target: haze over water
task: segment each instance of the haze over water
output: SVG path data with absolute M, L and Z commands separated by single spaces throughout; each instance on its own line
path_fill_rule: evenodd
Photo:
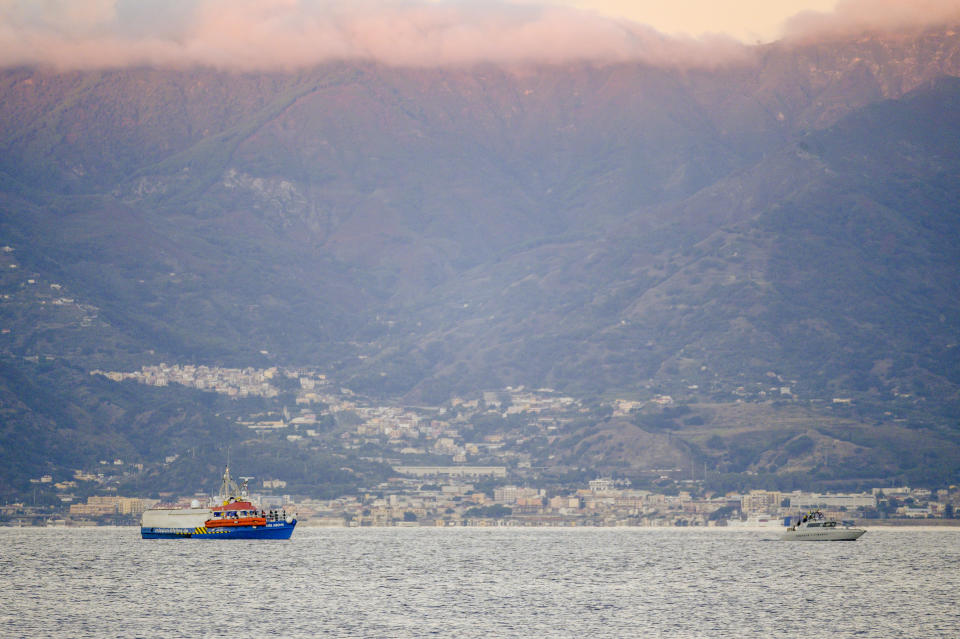
M 775 541 L 778 531 L 643 529 L 299 529 L 289 542 L 142 541 L 137 528 L 57 529 L 0 529 L 0 567 L 6 577 L 0 592 L 0 637 L 196 637 L 200 636 L 475 637 L 755 637 L 825 635 L 836 637 L 954 637 L 960 635 L 960 611 L 955 604 L 960 585 L 960 530 L 874 529 L 855 543 L 790 543 Z

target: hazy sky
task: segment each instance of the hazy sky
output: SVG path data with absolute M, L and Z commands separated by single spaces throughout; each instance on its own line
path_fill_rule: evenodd
M 296 69 L 335 59 L 367 59 L 393 65 L 435 66 L 492 62 L 641 61 L 657 65 L 708 66 L 738 61 L 749 55 L 743 45 L 781 37 L 813 37 L 868 29 L 880 30 L 960 22 L 960 0 L 625 0 L 279 0 L 0 0 L 0 66 L 43 65 L 60 69 L 120 67 L 138 65 L 181 67 L 199 65 L 242 70 Z
M 707 33 L 724 33 L 748 43 L 777 39 L 786 20 L 803 11 L 830 12 L 836 5 L 838 0 L 564 0 L 563 4 L 592 10 L 608 16 L 624 18 L 648 25 L 668 34 L 681 33 L 692 35 Z

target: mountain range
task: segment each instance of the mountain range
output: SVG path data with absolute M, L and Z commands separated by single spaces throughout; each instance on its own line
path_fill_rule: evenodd
M 160 361 L 235 366 L 313 366 L 367 396 L 433 403 L 504 386 L 548 387 L 580 397 L 641 399 L 667 395 L 700 416 L 690 423 L 653 409 L 564 435 L 565 464 L 657 466 L 652 438 L 668 424 L 685 447 L 676 454 L 728 460 L 733 468 L 781 472 L 809 471 L 817 462 L 799 437 L 824 438 L 847 445 L 850 476 L 952 481 L 960 467 L 960 361 L 957 338 L 960 321 L 960 33 L 937 28 L 923 32 L 757 46 L 746 59 L 707 68 L 658 67 L 637 63 L 419 69 L 344 62 L 290 73 L 238 73 L 202 69 L 63 72 L 26 68 L 0 71 L 0 262 L 5 452 L 19 449 L 44 422 L 54 434 L 32 447 L 38 460 L 63 447 L 72 414 L 23 397 L 40 387 L 36 362 L 57 361 L 70 370 L 129 369 Z M 69 406 L 82 405 L 73 382 L 60 399 Z M 88 444 L 104 422 L 87 411 Z M 158 455 L 144 443 L 130 445 L 131 457 Z M 122 421 L 111 427 L 120 439 L 137 439 Z M 188 440 L 193 417 L 174 419 Z M 133 402 L 118 415 L 143 414 Z

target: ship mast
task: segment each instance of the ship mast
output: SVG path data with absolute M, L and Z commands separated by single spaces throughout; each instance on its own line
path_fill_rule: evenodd
M 219 494 L 220 499 L 223 504 L 227 504 L 232 497 L 234 499 L 240 495 L 240 490 L 236 482 L 233 481 L 230 475 L 229 468 L 229 464 L 227 464 L 223 476 Z

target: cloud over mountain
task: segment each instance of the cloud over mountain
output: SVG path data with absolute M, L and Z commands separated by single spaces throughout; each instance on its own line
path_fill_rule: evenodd
M 787 39 L 810 39 L 842 37 L 863 32 L 890 32 L 904 30 L 915 30 L 938 25 L 951 25 L 960 24 L 960 0 L 840 0 L 833 12 L 802 12 L 785 23 L 783 32 Z
M 452 2 L 351 0 L 189 0 L 159 1 L 97 0 L 80 4 L 62 0 L 45 0 L 29 3 L 0 0 L 0 66 L 50 66 L 59 70 L 146 66 L 169 67 L 207 66 L 222 69 L 249 71 L 291 70 L 334 60 L 368 60 L 395 66 L 454 66 L 481 63 L 560 63 L 573 60 L 608 62 L 631 60 L 662 66 L 713 66 L 746 57 L 746 49 L 735 41 L 717 36 L 700 39 L 676 39 L 630 21 L 605 18 L 591 12 L 557 6 L 512 4 L 504 2 Z
M 749 60 L 749 48 L 724 36 L 672 37 L 639 23 L 564 6 L 503 1 L 395 0 L 95 0 L 79 3 L 66 0 L 0 0 L 0 67 L 45 66 L 59 70 L 125 68 L 140 66 L 181 68 L 199 66 L 238 71 L 271 71 L 304 68 L 336 60 L 367 60 L 394 66 L 428 67 L 472 65 L 482 63 L 562 63 L 572 61 L 612 62 L 635 61 L 663 67 L 710 67 Z M 842 0 L 832 13 L 804 12 L 787 21 L 783 31 L 788 38 L 827 37 L 865 30 L 885 31 L 960 21 L 960 0 Z

